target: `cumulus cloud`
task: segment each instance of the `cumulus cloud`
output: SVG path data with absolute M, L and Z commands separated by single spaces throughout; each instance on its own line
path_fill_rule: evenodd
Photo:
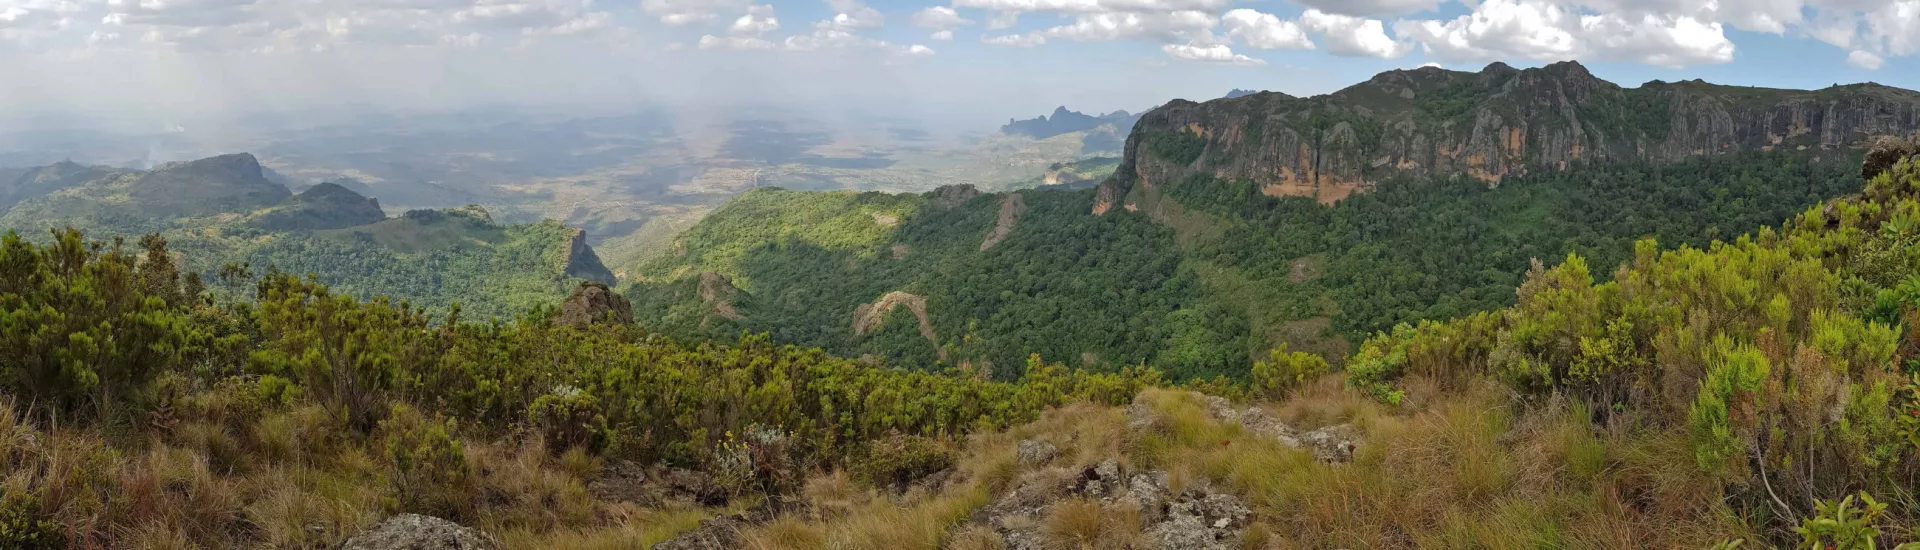
M 1203 45 L 1189 43 L 1187 44 L 1167 44 L 1162 46 L 1162 51 L 1172 58 L 1189 61 L 1245 66 L 1257 66 L 1266 65 L 1265 61 L 1244 55 L 1233 53 L 1230 47 L 1223 44 Z
M 973 21 L 961 17 L 954 8 L 943 6 L 931 6 L 913 14 L 910 19 L 914 25 L 926 28 L 940 30 L 949 30 L 960 26 L 971 25 Z
M 741 50 L 766 50 L 774 48 L 775 44 L 762 38 L 749 36 L 737 36 L 719 37 L 712 35 L 705 35 L 700 38 L 697 46 L 701 49 Z
M 645 12 L 658 17 L 661 22 L 670 25 L 680 26 L 714 19 L 723 13 L 733 13 L 744 9 L 751 3 L 747 0 L 641 0 L 640 7 Z
M 1292 21 L 1283 20 L 1274 15 L 1259 12 L 1249 9 L 1235 9 L 1222 16 L 1227 38 L 1253 48 L 1268 49 L 1312 50 L 1316 47 L 1300 26 Z
M 772 5 L 753 5 L 746 14 L 739 17 L 729 27 L 729 33 L 738 36 L 759 36 L 779 29 L 780 27 Z
M 1338 56 L 1388 58 L 1395 58 L 1403 55 L 1410 49 L 1409 45 L 1394 40 L 1387 35 L 1384 23 L 1378 20 L 1328 13 L 1309 8 L 1300 18 L 1300 25 L 1322 34 L 1328 52 Z
M 1433 10 L 1441 4 L 1443 0 L 1293 0 L 1297 3 L 1326 13 L 1365 17 L 1374 17 L 1404 15 Z
M 954 32 L 950 30 L 940 30 L 942 31 L 937 31 L 930 34 L 930 39 L 940 41 L 952 41 Z
M 1553 61 L 1581 58 L 1628 61 L 1666 67 L 1721 63 L 1732 61 L 1736 47 L 1726 36 L 1724 24 L 1684 15 L 1662 14 L 1643 9 L 1606 13 L 1584 13 L 1579 7 L 1548 0 L 1488 0 L 1478 5 L 1474 12 L 1448 21 L 1398 21 L 1393 28 L 1404 39 L 1421 44 L 1428 55 L 1447 62 L 1479 62 L 1518 58 L 1539 61 Z M 1655 4 L 1666 0 L 1612 0 Z
M 983 36 L 981 40 L 984 44 L 1019 47 L 1033 47 L 1046 44 L 1046 38 L 1038 34 L 1018 34 L 990 37 Z
M 829 6 L 837 12 L 833 17 L 816 25 L 820 29 L 827 30 L 848 31 L 860 29 L 874 29 L 882 26 L 884 17 L 880 12 L 866 5 L 858 0 L 828 0 Z
M 1858 50 L 1854 50 L 1848 54 L 1846 59 L 1848 64 L 1852 66 L 1868 70 L 1877 70 L 1883 66 L 1885 60 L 1880 56 L 1869 52 Z
M 1229 0 L 955 0 L 952 6 L 960 8 L 976 8 L 999 12 L 1040 12 L 1074 14 L 1127 12 L 1219 11 L 1229 4 Z

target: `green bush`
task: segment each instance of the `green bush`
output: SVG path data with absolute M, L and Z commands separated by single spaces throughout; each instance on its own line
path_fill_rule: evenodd
M 1304 352 L 1289 352 L 1286 343 L 1271 351 L 1267 360 L 1257 362 L 1252 366 L 1251 392 L 1272 399 L 1283 398 L 1300 388 L 1306 383 L 1331 371 L 1328 363 L 1320 356 Z
M 570 386 L 562 386 L 551 393 L 537 398 L 529 408 L 528 421 L 543 437 L 550 450 L 557 454 L 571 448 L 581 448 L 590 452 L 597 453 L 605 449 L 609 432 L 606 418 L 595 397 Z
M 379 426 L 379 432 L 383 433 L 389 462 L 395 510 L 458 519 L 472 503 L 471 494 L 474 480 L 461 443 L 453 438 L 447 421 L 429 418 L 407 405 L 395 404 L 387 417 Z
M 40 518 L 37 497 L 23 492 L 0 489 L 0 548 L 27 550 L 51 550 L 66 547 L 62 530 L 53 522 Z
M 866 451 L 853 470 L 857 477 L 876 486 L 887 487 L 899 487 L 948 468 L 954 464 L 956 455 L 953 442 L 945 439 L 894 432 L 869 444 Z

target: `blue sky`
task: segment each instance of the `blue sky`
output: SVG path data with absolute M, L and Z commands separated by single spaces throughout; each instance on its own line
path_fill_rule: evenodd
M 1140 110 L 1172 98 L 1207 99 L 1238 87 L 1306 95 L 1330 92 L 1386 70 L 1431 64 L 1474 71 L 1495 60 L 1522 67 L 1575 58 L 1607 80 L 1630 86 L 1655 79 L 1798 88 L 1867 81 L 1920 89 L 1920 0 L 1012 0 L 345 0 L 0 0 L 0 63 L 19 79 L 0 89 L 0 119 L 73 114 L 138 123 L 267 110 L 423 110 L 506 104 L 565 111 L 664 105 L 695 111 L 774 105 L 833 112 L 973 121 L 1032 116 L 1062 104 L 1082 111 Z

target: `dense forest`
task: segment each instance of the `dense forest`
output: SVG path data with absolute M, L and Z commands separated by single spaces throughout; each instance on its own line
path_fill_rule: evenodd
M 771 333 L 775 340 L 919 368 L 964 368 L 1011 380 L 1030 352 L 1050 361 L 1104 370 L 1150 363 L 1177 380 L 1246 377 L 1252 361 L 1283 344 L 1339 358 L 1351 342 L 1398 324 L 1460 316 L 1509 305 L 1532 260 L 1553 262 L 1580 253 L 1604 281 L 1640 238 L 1700 246 L 1785 218 L 1809 205 L 1859 189 L 1856 164 L 1787 153 L 1754 153 L 1697 159 L 1670 165 L 1609 165 L 1505 179 L 1496 187 L 1471 178 L 1394 179 L 1328 207 L 1303 197 L 1269 198 L 1253 184 L 1197 176 L 1167 185 L 1159 205 L 1092 215 L 1093 191 L 1036 191 L 984 195 L 954 188 L 918 195 L 807 193 L 765 188 L 740 196 L 679 238 L 675 252 L 650 263 L 628 291 L 642 322 L 679 336 L 723 339 L 744 330 Z M 856 328 L 855 313 L 895 290 L 923 298 L 930 336 L 904 306 L 885 313 L 875 329 Z M 714 313 L 715 284 L 728 307 L 725 316 Z

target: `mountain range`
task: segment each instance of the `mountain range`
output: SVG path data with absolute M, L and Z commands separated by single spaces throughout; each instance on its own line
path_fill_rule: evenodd
M 550 220 L 532 224 L 497 224 L 482 207 L 410 211 L 390 219 L 376 200 L 337 183 L 319 183 L 295 193 L 271 179 L 255 157 L 242 153 L 167 164 L 143 172 L 68 163 L 18 170 L 0 184 L 0 227 L 33 239 L 47 239 L 47 230 L 69 227 L 83 230 L 90 238 L 135 237 L 153 232 L 168 238 L 173 249 L 183 251 L 188 270 L 212 281 L 225 264 L 248 264 L 257 274 L 272 270 L 313 276 L 343 292 L 364 296 L 381 295 L 440 310 L 457 303 L 480 315 L 510 316 L 565 295 L 575 278 L 613 284 L 614 277 L 587 244 L 585 233 Z

